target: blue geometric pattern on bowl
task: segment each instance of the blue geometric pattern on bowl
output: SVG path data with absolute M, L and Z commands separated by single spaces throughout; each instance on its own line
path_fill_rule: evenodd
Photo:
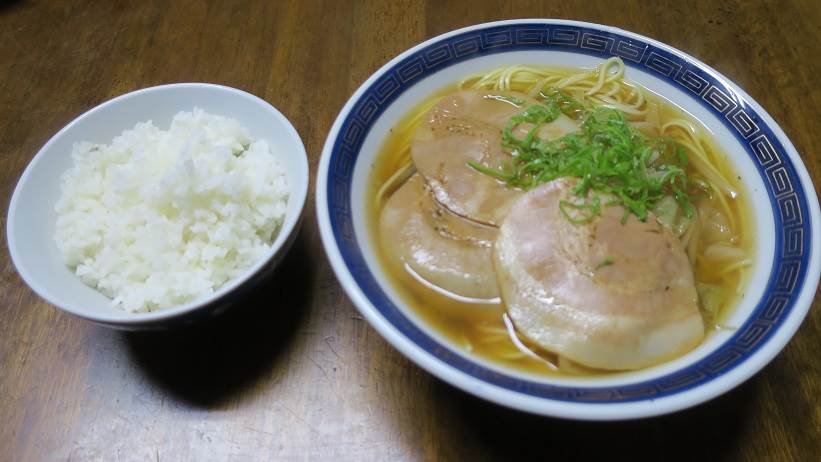
M 806 195 L 790 160 L 773 132 L 733 90 L 685 58 L 645 42 L 616 33 L 576 26 L 533 23 L 491 27 L 462 33 L 434 43 L 414 53 L 392 67 L 368 88 L 343 122 L 331 155 L 327 197 L 334 236 L 346 265 L 363 292 L 385 319 L 417 345 L 447 364 L 467 374 L 505 389 L 543 398 L 575 402 L 617 403 L 657 398 L 681 392 L 709 381 L 736 367 L 763 345 L 791 311 L 805 281 L 812 237 Z M 367 267 L 355 238 L 351 210 L 351 184 L 354 164 L 362 144 L 375 120 L 401 93 L 430 74 L 470 58 L 496 53 L 523 50 L 559 50 L 604 57 L 619 56 L 629 66 L 643 70 L 683 90 L 718 117 L 735 136 L 754 162 L 768 190 L 775 219 L 775 255 L 764 296 L 749 319 L 716 351 L 691 366 L 652 380 L 614 387 L 578 387 L 556 386 L 525 380 L 492 370 L 466 359 L 432 338 L 411 322 L 388 298 Z

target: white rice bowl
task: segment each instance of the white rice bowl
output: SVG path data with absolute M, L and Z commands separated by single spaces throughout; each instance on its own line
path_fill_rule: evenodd
M 179 305 L 208 296 L 263 257 L 282 225 L 288 203 L 288 185 L 283 169 L 265 141 L 252 141 L 248 131 L 235 120 L 195 110 L 175 115 L 169 130 L 161 130 L 150 121 L 141 123 L 117 136 L 110 145 L 75 144 L 72 154 L 73 166 L 61 176 L 61 196 L 55 207 L 57 215 L 55 238 L 64 262 L 87 284 L 111 298 L 114 304 L 129 312 L 150 311 Z

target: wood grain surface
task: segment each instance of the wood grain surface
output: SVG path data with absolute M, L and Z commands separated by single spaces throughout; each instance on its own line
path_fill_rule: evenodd
M 340 288 L 323 254 L 316 224 L 312 190 L 301 235 L 279 272 L 242 306 L 215 322 L 163 333 L 123 333 L 65 315 L 32 294 L 14 270 L 4 238 L 0 258 L 0 461 L 68 460 L 221 460 L 611 460 L 821 460 L 821 300 L 816 296 L 811 312 L 792 341 L 769 366 L 737 389 L 709 403 L 669 416 L 631 422 L 587 423 L 537 417 L 491 405 L 444 384 L 404 358 L 367 325 Z M 0 1 L 0 196 L 5 218 L 11 193 L 23 169 L 46 140 L 77 115 L 107 99 L 129 91 L 163 83 L 191 81 L 215 82 L 243 89 L 271 102 L 293 122 L 306 144 L 313 178 L 324 139 L 340 108 L 358 85 L 387 60 L 422 40 L 458 27 L 493 20 L 524 17 L 567 18 L 609 24 L 652 37 L 692 54 L 731 78 L 765 107 L 795 143 L 817 186 L 821 186 L 821 4 L 817 1 L 626 2 L 602 1 L 315 1 L 42 1 Z

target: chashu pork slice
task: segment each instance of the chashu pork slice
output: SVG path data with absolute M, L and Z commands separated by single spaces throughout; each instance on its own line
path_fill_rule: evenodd
M 585 224 L 572 224 L 559 208 L 559 200 L 574 200 L 570 192 L 576 180 L 559 179 L 532 189 L 517 201 L 503 222 L 495 245 L 494 262 L 503 302 L 519 333 L 542 348 L 589 367 L 611 370 L 628 370 L 650 366 L 685 353 L 700 343 L 704 336 L 704 324 L 697 305 L 697 296 L 691 267 L 679 240 L 651 216 L 643 223 L 632 215 L 622 224 L 624 209 L 620 206 L 604 207 L 600 216 Z
M 498 230 L 468 221 L 447 211 L 435 201 L 420 174 L 414 174 L 387 201 L 381 212 L 379 229 L 383 251 L 392 262 L 411 271 L 428 283 L 451 294 L 478 300 L 491 300 L 499 297 L 492 261 L 492 249 Z
M 477 222 L 497 227 L 515 200 L 522 194 L 521 190 L 508 187 L 505 183 L 468 166 L 468 162 L 474 162 L 493 169 L 503 168 L 511 161 L 511 153 L 502 147 L 502 133 L 510 118 L 538 102 L 521 93 L 501 91 L 482 91 L 464 90 L 445 96 L 428 112 L 412 138 L 411 153 L 415 166 L 430 186 L 437 201 L 454 213 Z M 538 132 L 539 138 L 550 139 L 578 130 L 578 124 L 562 114 L 556 121 L 543 125 Z M 526 134 L 528 127 L 517 127 L 515 134 L 520 137 Z

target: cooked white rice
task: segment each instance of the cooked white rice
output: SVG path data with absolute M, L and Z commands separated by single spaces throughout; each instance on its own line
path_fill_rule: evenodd
M 161 130 L 148 121 L 122 133 L 107 146 L 84 142 L 75 145 L 72 153 L 73 165 L 61 178 L 62 194 L 55 207 L 57 213 L 56 242 L 66 264 L 87 284 L 111 298 L 114 304 L 130 312 L 149 311 L 179 305 L 210 294 L 251 266 L 268 250 L 284 219 L 288 197 L 287 181 L 281 167 L 265 141 L 252 141 L 247 130 L 235 120 L 210 114 L 196 108 L 191 112 L 180 112 L 174 118 L 169 131 Z

